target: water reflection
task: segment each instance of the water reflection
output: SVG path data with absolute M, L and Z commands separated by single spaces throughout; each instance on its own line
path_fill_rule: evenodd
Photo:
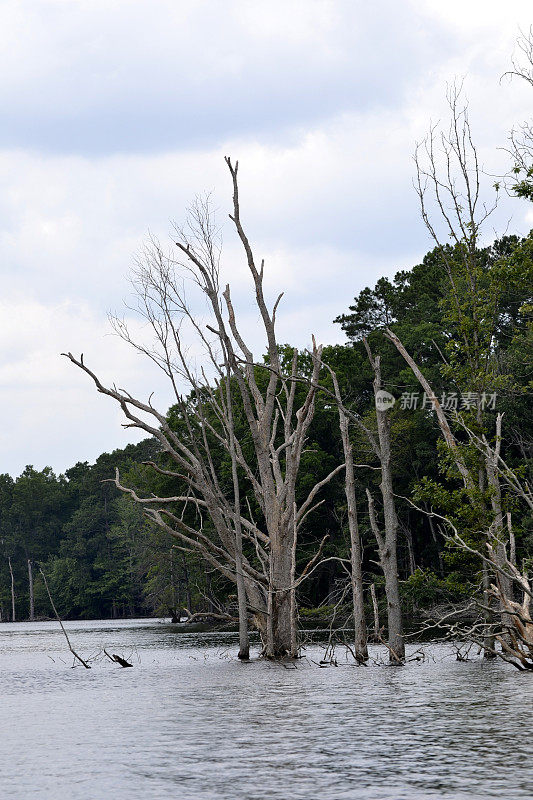
M 457 663 L 439 647 L 429 647 L 430 660 L 400 668 L 372 666 L 360 669 L 340 660 L 338 668 L 319 669 L 314 663 L 321 651 L 314 645 L 295 671 L 260 661 L 244 665 L 235 660 L 236 638 L 233 634 L 176 634 L 171 626 L 154 621 L 68 623 L 73 645 L 85 657 L 105 649 L 127 656 L 135 668 L 124 670 L 106 660 L 98 660 L 90 671 L 71 667 L 72 661 L 56 623 L 24 623 L 0 626 L 0 678 L 2 735 L 0 742 L 1 797 L 18 799 L 69 797 L 79 800 L 124 796 L 132 800 L 177 796 L 197 800 L 216 798 L 291 800 L 358 798 L 388 800 L 408 798 L 531 798 L 533 781 L 530 752 L 533 675 L 522 675 L 500 663 Z

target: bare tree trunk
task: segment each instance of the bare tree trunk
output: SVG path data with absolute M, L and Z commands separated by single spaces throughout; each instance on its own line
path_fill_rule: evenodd
M 297 655 L 294 640 L 294 622 L 293 576 L 292 537 L 278 535 L 272 542 L 271 547 L 268 616 L 268 633 L 266 646 L 264 654 L 267 658 L 277 659 L 289 656 L 293 657 Z
M 11 580 L 11 593 L 12 615 L 12 622 L 16 622 L 15 594 L 15 588 L 13 571 L 11 559 L 8 555 L 8 561 Z
M 516 543 L 514 533 L 512 527 L 512 523 L 511 512 L 507 512 L 506 516 L 509 538 L 510 551 L 509 556 L 509 560 L 512 565 L 516 568 Z
M 404 663 L 405 651 L 399 585 L 397 546 L 398 519 L 396 514 L 391 466 L 390 429 L 390 419 L 387 411 L 379 401 L 382 389 L 380 357 L 373 358 L 368 342 L 365 339 L 365 345 L 375 376 L 373 381 L 377 421 L 381 471 L 381 480 L 380 487 L 383 503 L 384 527 L 384 536 L 379 530 L 372 497 L 368 488 L 367 493 L 371 526 L 378 544 L 381 566 L 384 574 L 387 603 L 388 635 L 389 656 L 392 663 Z
M 491 490 L 491 504 L 494 518 L 492 534 L 496 541 L 495 554 L 499 567 L 503 566 L 507 560 L 506 551 L 506 538 L 511 529 L 508 520 L 507 533 L 505 531 L 500 481 L 498 473 L 498 460 L 501 452 L 502 430 L 502 414 L 498 413 L 496 421 L 496 440 L 494 450 L 488 449 L 486 457 L 486 472 L 488 484 Z M 504 597 L 511 598 L 513 585 L 511 577 L 502 572 L 499 576 Z M 510 619 L 504 614 L 504 622 L 510 627 Z M 501 604 L 499 609 L 504 610 Z
M 238 658 L 242 660 L 249 660 L 249 642 L 248 621 L 247 600 L 243 569 L 242 550 L 242 531 L 240 527 L 240 516 L 238 516 L 239 521 L 236 526 L 235 545 L 235 562 L 238 603 L 239 633 L 239 647 Z M 235 503 L 241 505 L 236 492 Z
M 238 603 L 239 635 L 239 647 L 238 658 L 242 660 L 249 660 L 249 641 L 247 599 L 243 568 L 243 543 L 241 509 L 240 490 L 237 467 L 237 459 L 235 439 L 235 432 L 233 414 L 233 404 L 231 392 L 231 381 L 229 361 L 226 356 L 226 365 L 227 369 L 226 378 L 227 413 L 228 420 L 229 446 L 231 458 L 235 516 L 234 524 L 235 536 L 235 568 Z
M 385 588 L 387 600 L 388 614 L 388 643 L 390 650 L 390 661 L 394 663 L 401 663 L 405 658 L 405 649 L 403 635 L 403 629 L 398 576 L 397 565 L 395 554 L 392 554 L 385 558 L 383 564 L 383 570 L 385 578 Z
M 374 636 L 376 641 L 378 641 L 380 634 L 380 630 L 379 611 L 375 589 L 375 585 L 371 583 L 370 590 L 373 609 L 374 625 Z
M 294 508 L 293 512 L 294 516 L 293 541 L 291 551 L 291 653 L 295 656 L 298 651 L 298 617 L 297 608 L 296 589 L 295 585 L 296 579 L 296 561 L 297 539 L 297 531 L 296 516 L 297 512 L 296 503 L 294 503 Z
M 368 660 L 367 632 L 364 608 L 362 563 L 361 552 L 361 545 L 358 526 L 355 518 L 355 525 L 350 529 L 351 551 L 350 549 L 351 561 L 351 574 L 352 594 L 354 621 L 354 645 L 356 658 L 358 662 L 363 663 Z
M 238 657 L 242 660 L 249 660 L 249 642 L 248 621 L 246 591 L 243 576 L 242 555 L 236 555 L 237 584 L 238 602 L 239 632 L 239 650 Z
M 28 571 L 29 589 L 29 620 L 33 622 L 35 618 L 34 599 L 34 585 L 32 567 L 32 563 L 30 557 L 27 560 Z
M 380 562 L 385 580 L 385 591 L 387 602 L 387 612 L 389 659 L 393 663 L 401 664 L 405 658 L 405 648 L 403 636 L 403 628 L 400 597 L 396 543 L 391 535 L 387 538 L 387 532 L 379 546 L 380 556 Z M 377 523 L 370 493 L 369 494 L 369 509 L 374 517 L 375 524 L 371 523 L 375 533 L 377 529 Z M 387 531 L 387 520 L 385 524 Z M 391 522 L 389 518 L 389 527 Z
M 496 641 L 494 629 L 494 624 L 495 600 L 491 590 L 492 577 L 490 573 L 490 568 L 488 563 L 484 561 L 482 568 L 483 602 L 483 612 L 485 627 L 483 641 L 483 654 L 485 659 L 491 659 L 495 657 L 495 651 Z M 487 488 L 487 480 L 488 476 L 481 462 L 478 468 L 478 484 L 480 493 L 486 492 Z M 478 398 L 476 415 L 479 426 L 481 424 L 481 405 Z M 484 536 L 485 542 L 490 541 L 490 531 L 487 531 Z
M 356 658 L 359 663 L 363 663 L 368 660 L 367 632 L 364 608 L 362 561 L 362 551 L 360 535 L 358 527 L 353 454 L 353 449 L 349 433 L 349 421 L 343 405 L 337 377 L 334 371 L 328 367 L 332 379 L 338 407 L 340 429 L 345 461 L 345 494 L 347 502 L 348 522 L 350 537 L 351 580 L 354 622 L 354 649 Z
M 43 579 L 44 583 L 52 608 L 67 642 L 68 648 L 75 658 L 87 669 L 91 669 L 90 665 L 83 659 L 79 655 L 73 648 L 71 644 L 70 639 L 66 631 L 62 621 L 59 615 L 52 597 L 50 591 L 46 577 L 41 567 L 39 567 L 39 570 Z
M 343 441 L 346 467 L 345 480 L 345 493 L 347 501 L 350 544 L 351 576 L 355 640 L 354 645 L 357 662 L 363 663 L 368 660 L 367 633 L 364 609 L 362 559 L 362 552 L 360 535 L 358 526 L 355 490 L 355 481 L 352 446 L 349 437 L 347 417 L 339 411 L 341 419 L 341 430 Z
M 491 659 L 495 657 L 494 651 L 496 642 L 495 638 L 493 625 L 491 623 L 491 613 L 489 609 L 493 603 L 493 597 L 491 591 L 491 576 L 487 564 L 483 562 L 482 580 L 483 584 L 484 624 L 483 651 L 484 658 Z

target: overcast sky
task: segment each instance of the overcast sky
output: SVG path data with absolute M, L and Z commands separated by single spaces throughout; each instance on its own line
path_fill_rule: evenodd
M 503 149 L 510 128 L 528 117 L 533 96 L 527 86 L 499 78 L 508 69 L 519 27 L 526 31 L 533 20 L 531 0 L 298 0 L 4 0 L 0 5 L 0 262 L 2 273 L 0 328 L 1 472 L 19 473 L 27 463 L 60 471 L 136 439 L 120 428 L 121 416 L 110 400 L 96 394 L 86 377 L 59 356 L 62 351 L 84 352 L 86 361 L 103 377 L 146 397 L 154 387 L 161 409 L 170 401 L 163 384 L 143 360 L 110 334 L 106 312 L 119 309 L 128 292 L 127 273 L 149 230 L 164 240 L 196 194 L 211 190 L 223 227 L 226 273 L 235 287 L 252 337 L 258 316 L 245 308 L 245 270 L 226 217 L 231 196 L 223 155 L 229 154 L 240 160 L 242 215 L 258 256 L 265 257 L 269 288 L 286 291 L 279 317 L 280 339 L 304 347 L 314 332 L 323 343 L 343 342 L 342 330 L 331 322 L 363 287 L 417 263 L 432 244 L 419 218 L 413 186 L 413 143 L 424 135 L 430 121 L 445 117 L 445 84 L 464 75 L 472 128 L 487 173 L 499 175 L 509 166 Z M 533 223 L 527 204 L 505 198 L 486 233 L 526 233 Z

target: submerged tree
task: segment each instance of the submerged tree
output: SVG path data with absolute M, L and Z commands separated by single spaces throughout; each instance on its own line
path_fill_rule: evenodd
M 399 664 L 404 662 L 405 654 L 398 568 L 397 547 L 398 520 L 393 485 L 391 456 L 390 419 L 386 402 L 386 393 L 382 387 L 380 356 L 373 356 L 367 341 L 365 341 L 368 357 L 374 372 L 374 379 L 373 383 L 378 435 L 376 450 L 379 459 L 381 476 L 380 489 L 383 506 L 383 516 L 384 530 L 380 529 L 371 492 L 366 489 L 371 528 L 378 545 L 379 558 L 385 581 L 385 592 L 387 601 L 388 643 L 390 662 Z
M 495 654 L 492 601 L 496 595 L 491 587 L 496 564 L 498 583 L 504 596 L 511 598 L 512 584 L 508 570 L 500 569 L 507 561 L 506 551 L 512 531 L 504 525 L 504 498 L 499 472 L 493 458 L 473 445 L 477 438 L 489 448 L 489 440 L 493 441 L 493 452 L 499 456 L 502 447 L 501 414 L 497 418 L 494 428 L 487 411 L 491 397 L 495 403 L 497 390 L 510 387 L 510 376 L 505 375 L 496 353 L 503 313 L 501 308 L 511 272 L 509 254 L 520 245 L 508 242 L 508 253 L 496 252 L 491 260 L 486 248 L 480 246 L 481 227 L 496 205 L 488 207 L 481 201 L 481 178 L 477 153 L 473 142 L 466 108 L 460 103 L 460 89 L 453 87 L 448 94 L 451 119 L 449 130 L 439 133 L 434 127 L 416 152 L 417 186 L 422 217 L 437 247 L 447 287 L 441 306 L 449 334 L 444 346 L 444 362 L 441 367 L 441 374 L 461 390 L 461 397 L 469 400 L 463 408 L 456 402 L 439 401 L 430 381 L 398 336 L 389 328 L 385 327 L 386 335 L 411 368 L 432 405 L 445 445 L 441 458 L 441 470 L 449 479 L 459 477 L 463 485 L 462 506 L 471 509 L 470 534 L 479 544 L 468 552 L 484 552 L 483 543 L 491 548 L 492 558 L 480 557 L 483 586 L 485 618 L 484 651 L 487 658 Z M 452 240 L 452 245 L 444 244 L 444 235 Z M 500 612 L 507 605 L 500 599 Z M 435 495 L 440 491 L 434 483 Z
M 114 317 L 114 330 L 161 369 L 171 384 L 175 402 L 173 415 L 169 415 L 115 387 L 106 387 L 80 357 L 64 354 L 93 379 L 98 391 L 116 400 L 127 419 L 126 427 L 138 428 L 157 438 L 168 459 L 168 467 L 151 462 L 152 469 L 174 481 L 177 492 L 170 496 L 143 496 L 123 484 L 117 471 L 115 484 L 143 507 L 147 517 L 178 540 L 179 547 L 201 553 L 205 560 L 238 586 L 240 618 L 240 657 L 247 658 L 246 609 L 252 612 L 263 639 L 263 652 L 270 659 L 297 654 L 295 589 L 298 584 L 296 573 L 296 549 L 299 529 L 316 506 L 316 494 L 344 465 L 339 465 L 302 495 L 298 492 L 301 458 L 314 411 L 321 360 L 321 348 L 313 344 L 311 375 L 302 398 L 297 395 L 298 355 L 296 350 L 287 370 L 280 358 L 280 346 L 276 336 L 276 314 L 282 294 L 270 309 L 264 295 L 264 262 L 258 265 L 241 222 L 237 176 L 238 164 L 226 159 L 233 186 L 233 211 L 230 215 L 243 249 L 266 342 L 266 364 L 257 365 L 237 318 L 228 284 L 222 292 L 219 283 L 219 243 L 208 201 L 196 201 L 185 229 L 177 229 L 176 253 L 166 256 L 156 241 L 147 249 L 134 274 L 139 313 L 151 326 L 154 341 L 146 344 L 133 339 L 125 321 Z M 183 289 L 186 280 L 208 304 L 209 320 L 205 321 L 194 315 Z M 202 350 L 203 364 L 197 370 L 188 355 L 187 333 L 193 333 Z M 230 460 L 230 477 L 220 465 L 223 458 Z M 254 498 L 254 509 L 241 486 Z M 238 406 L 240 418 L 236 424 L 235 415 Z
M 334 395 L 339 417 L 339 426 L 345 463 L 345 474 L 344 489 L 347 507 L 348 527 L 350 539 L 350 559 L 353 614 L 354 626 L 354 652 L 357 663 L 364 664 L 368 659 L 367 627 L 366 625 L 363 587 L 362 546 L 359 528 L 358 518 L 355 473 L 353 451 L 353 444 L 350 437 L 350 416 L 343 402 L 337 375 L 331 366 L 325 364 L 326 368 L 332 380 Z

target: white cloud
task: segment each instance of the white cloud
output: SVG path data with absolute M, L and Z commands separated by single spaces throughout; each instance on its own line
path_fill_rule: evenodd
M 341 330 L 331 323 L 362 287 L 415 263 L 432 244 L 420 221 L 412 186 L 414 141 L 424 135 L 430 120 L 445 117 L 444 83 L 465 74 L 473 129 L 490 185 L 508 164 L 501 147 L 511 126 L 527 115 L 531 90 L 525 85 L 498 80 L 509 64 L 518 25 L 526 26 L 530 3 L 442 3 L 431 0 L 367 3 L 292 0 L 265 4 L 208 0 L 192 4 L 117 0 L 13 2 L 2 3 L 0 93 L 10 132 L 0 153 L 0 260 L 3 290 L 0 326 L 0 387 L 8 425 L 0 438 L 1 469 L 16 471 L 27 463 L 63 468 L 125 443 L 132 435 L 121 433 L 118 411 L 57 355 L 63 349 L 83 351 L 99 373 L 145 395 L 156 385 L 162 406 L 171 401 L 157 375 L 117 340 L 107 336 L 106 310 L 119 308 L 128 290 L 125 274 L 149 229 L 165 242 L 173 219 L 180 221 L 194 194 L 210 189 L 224 227 L 224 273 L 229 277 L 245 329 L 259 351 L 257 314 L 251 307 L 245 263 L 226 215 L 231 199 L 224 154 L 240 158 L 242 214 L 258 257 L 265 257 L 269 297 L 285 290 L 279 318 L 280 338 L 305 347 L 312 333 L 326 343 L 341 339 Z M 524 233 L 532 223 L 528 206 L 505 200 L 492 223 L 500 233 L 512 215 L 511 232 Z
M 428 30 L 422 36 L 409 3 L 399 4 L 393 0 L 376 0 L 371 4 L 349 0 L 277 0 L 267 3 L 251 3 L 237 0 L 178 3 L 168 0 L 124 0 L 59 3 L 42 0 L 5 0 L 0 9 L 0 28 L 4 33 L 0 96 L 4 111 L 0 141 L 7 146 L 17 143 L 42 151 L 84 153 L 149 152 L 186 146 L 210 146 L 240 132 L 253 136 L 281 138 L 294 126 L 312 124 L 336 112 L 398 103 L 403 87 L 442 45 Z
M 111 401 L 97 394 L 91 379 L 59 354 L 68 349 L 77 355 L 84 351 L 85 362 L 97 371 L 102 380 L 124 386 L 144 397 L 148 396 L 147 385 L 156 389 L 156 399 L 165 409 L 171 400 L 168 391 L 156 371 L 145 364 L 139 369 L 140 358 L 117 337 L 109 335 L 105 320 L 97 316 L 87 305 L 64 303 L 54 306 L 20 300 L 0 303 L 0 392 L 3 420 L 0 438 L 3 468 L 18 474 L 28 462 L 39 468 L 49 464 L 64 469 L 78 460 L 92 460 L 102 452 L 141 438 L 131 431 L 122 431 L 120 426 L 123 419 L 119 410 Z

